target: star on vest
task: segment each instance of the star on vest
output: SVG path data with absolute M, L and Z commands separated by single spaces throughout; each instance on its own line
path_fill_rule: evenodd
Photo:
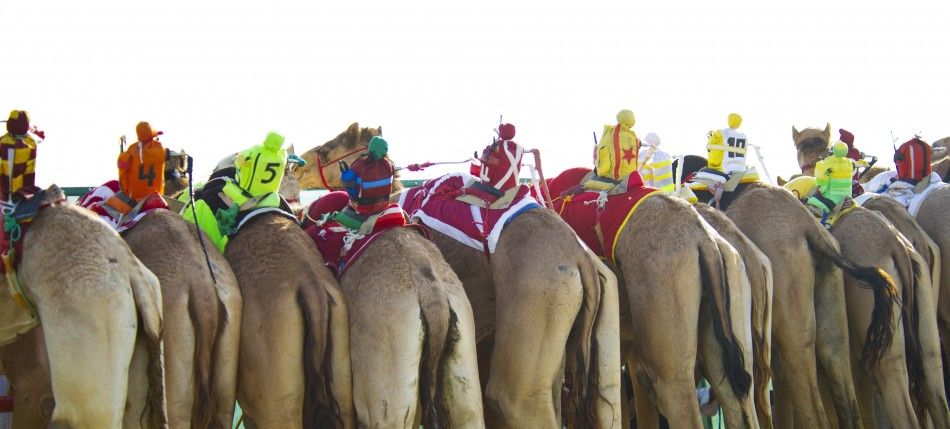
M 645 186 L 653 187 L 661 190 L 665 192 L 672 192 L 674 189 L 674 184 L 672 166 L 672 158 L 670 154 L 659 148 L 660 140 L 656 134 L 651 132 L 646 135 L 644 139 L 644 148 L 640 150 L 639 157 L 640 166 L 639 171 Z
M 393 165 L 386 157 L 388 150 L 388 143 L 381 137 L 375 136 L 369 141 L 367 153 L 361 155 L 349 166 L 341 162 L 341 178 L 344 188 L 350 197 L 350 205 L 359 215 L 370 215 L 382 211 L 389 207 L 389 199 L 391 194 L 394 171 Z
M 636 121 L 633 111 L 625 109 L 617 113 L 617 123 L 613 125 L 605 125 L 602 135 L 595 149 L 595 176 L 584 184 L 585 189 L 596 190 L 609 190 L 614 186 L 633 172 L 637 171 L 638 165 L 637 160 L 640 142 L 632 128 Z
M 37 131 L 30 126 L 30 119 L 28 113 L 22 110 L 13 110 L 10 114 L 6 124 L 7 133 L 0 137 L 0 197 L 3 201 L 24 199 L 27 195 L 31 195 L 39 190 L 35 185 L 35 165 L 37 142 L 33 135 L 43 139 L 44 135 L 41 131 Z

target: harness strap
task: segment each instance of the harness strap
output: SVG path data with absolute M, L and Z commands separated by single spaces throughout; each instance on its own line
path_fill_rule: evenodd
M 366 146 L 361 146 L 334 159 L 329 161 L 325 165 L 321 160 L 319 156 L 316 157 L 316 165 L 319 176 L 322 183 L 323 187 L 329 190 L 338 190 L 342 188 L 338 187 L 333 187 L 329 186 L 324 173 L 324 168 L 330 165 L 333 165 L 353 155 L 358 155 L 368 150 Z

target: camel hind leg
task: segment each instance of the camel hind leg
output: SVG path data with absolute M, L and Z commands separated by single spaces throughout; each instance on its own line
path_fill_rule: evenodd
M 915 252 L 909 252 L 913 262 L 917 287 L 915 295 L 916 301 L 915 305 L 919 312 L 917 324 L 918 334 L 920 339 L 922 364 L 924 373 L 923 388 L 927 411 L 935 427 L 942 428 L 950 428 L 950 411 L 948 411 L 946 394 L 944 389 L 943 368 L 940 346 L 940 340 L 937 326 L 932 285 L 928 282 L 931 278 L 926 272 L 926 264 L 920 255 Z
M 655 261 L 624 269 L 625 280 L 631 311 L 631 321 L 635 329 L 633 344 L 638 359 L 638 379 L 652 394 L 660 411 L 667 419 L 671 427 L 701 427 L 700 414 L 695 392 L 694 371 L 696 364 L 699 311 L 701 288 L 699 276 L 698 255 L 678 257 L 669 254 L 677 263 L 674 275 L 670 275 L 664 264 Z M 641 400 L 637 398 L 639 415 Z
M 776 427 L 828 427 L 828 421 L 821 401 L 815 355 L 816 320 L 813 304 L 813 282 L 814 270 L 805 246 L 801 248 L 786 248 L 772 260 L 793 261 L 805 261 L 798 265 L 782 264 L 773 264 L 774 284 L 774 302 L 779 304 L 773 306 L 773 356 L 775 385 L 776 413 L 774 422 Z
M 212 390 L 216 398 L 218 412 L 214 419 L 219 427 L 228 428 L 233 424 L 237 387 L 242 311 L 242 298 L 236 282 L 232 277 L 230 281 L 220 280 L 216 286 L 220 318 L 216 335 L 213 368 L 214 373 Z
M 707 298 L 701 308 L 700 343 L 700 354 L 707 378 L 721 405 L 727 424 L 731 427 L 758 428 L 759 426 L 753 403 L 753 391 L 735 392 L 728 381 L 723 361 L 722 345 L 717 339 L 713 324 L 718 322 L 714 318 L 713 304 Z M 727 320 L 730 325 L 744 357 L 744 370 L 751 374 L 753 358 L 752 353 L 751 320 L 751 290 L 738 256 L 728 246 L 720 245 L 727 279 L 728 294 L 731 298 L 731 303 Z
M 596 409 L 597 421 L 601 427 L 615 427 L 622 424 L 621 399 L 619 395 L 621 387 L 618 375 L 621 371 L 621 365 L 622 357 L 619 338 L 619 299 L 618 280 L 612 271 L 595 256 L 589 255 L 596 267 L 601 291 L 601 301 L 594 328 L 594 335 L 593 339 L 597 352 L 597 362 L 592 362 L 597 368 L 596 392 L 597 396 Z
M 449 336 L 447 342 L 443 380 L 444 406 L 452 427 L 467 428 L 485 427 L 481 385 L 479 381 L 478 364 L 476 360 L 475 329 L 471 307 L 462 290 L 458 294 L 448 289 L 447 296 L 451 310 Z
M 418 303 L 413 299 L 393 299 L 387 303 L 388 310 L 380 310 L 379 303 L 368 297 L 357 296 L 346 293 L 350 298 L 348 308 L 351 318 L 350 330 L 353 334 L 350 343 L 353 387 L 353 399 L 359 427 L 413 428 L 419 406 L 420 368 L 426 335 Z M 375 314 L 385 314 L 385 317 L 374 317 Z
M 829 386 L 840 428 L 856 427 L 860 421 L 851 368 L 851 360 L 847 358 L 849 350 L 848 314 L 842 272 L 828 261 L 820 260 L 817 266 L 816 281 L 814 292 L 814 299 L 816 316 L 816 349 L 819 368 L 830 383 Z M 857 335 L 866 331 L 853 331 Z
M 561 422 L 554 403 L 561 400 L 560 388 L 567 341 L 583 298 L 583 291 L 579 280 L 580 274 L 576 268 L 563 265 L 537 263 L 527 266 L 516 263 L 523 258 L 503 254 L 503 249 L 501 245 L 493 257 L 495 273 L 504 273 L 495 276 L 496 302 L 507 305 L 497 305 L 496 326 L 489 378 L 486 389 L 486 423 L 491 427 L 559 427 Z M 507 245 L 509 251 L 515 250 Z
M 284 296 L 270 298 L 284 304 L 276 307 L 296 310 L 273 312 L 267 311 L 253 299 L 245 299 L 244 322 L 241 329 L 239 369 L 238 374 L 238 400 L 243 410 L 245 422 L 248 426 L 265 428 L 278 427 L 291 429 L 303 427 L 304 377 L 303 346 L 304 321 L 293 295 L 283 291 L 273 291 Z

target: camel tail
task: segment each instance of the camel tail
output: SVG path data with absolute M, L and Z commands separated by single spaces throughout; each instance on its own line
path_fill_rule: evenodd
M 192 427 L 210 428 L 218 426 L 212 421 L 218 410 L 217 398 L 212 392 L 214 372 L 212 368 L 215 357 L 216 342 L 220 336 L 219 328 L 224 325 L 222 319 L 225 315 L 225 309 L 212 288 L 202 288 L 203 283 L 192 284 L 189 292 L 188 313 L 193 326 L 195 335 L 194 366 L 195 400 L 193 406 Z
M 439 290 L 420 291 L 419 295 L 420 309 L 420 316 L 424 332 L 424 340 L 422 346 L 422 358 L 420 368 L 420 394 L 423 410 L 423 425 L 427 428 L 444 428 L 449 427 L 448 414 L 445 409 L 442 400 L 443 394 L 445 361 L 450 352 L 451 346 L 456 343 L 459 337 L 457 315 L 451 310 L 448 298 L 443 291 Z M 442 284 L 434 285 L 431 289 L 441 288 Z
M 167 414 L 162 337 L 162 299 L 159 281 L 141 262 L 130 253 L 130 257 L 139 267 L 130 274 L 132 292 L 139 316 L 140 331 L 145 337 L 148 350 L 149 360 L 147 369 L 148 389 L 146 412 L 148 416 L 149 427 L 162 428 L 167 427 Z
M 812 251 L 826 257 L 834 264 L 856 279 L 861 287 L 870 288 L 874 295 L 874 302 L 871 321 L 867 331 L 865 345 L 861 355 L 861 364 L 868 368 L 876 366 L 881 359 L 892 342 L 894 333 L 893 312 L 899 301 L 897 290 L 890 276 L 881 267 L 862 267 L 845 258 L 840 252 L 834 239 L 829 232 L 815 223 L 805 236 Z M 816 266 L 822 266 L 819 262 Z
M 585 259 L 579 264 L 579 268 L 583 291 L 582 304 L 569 336 L 565 358 L 567 368 L 571 370 L 569 406 L 567 412 L 569 427 L 597 427 L 597 381 L 599 377 L 597 373 L 598 349 L 594 336 L 594 332 L 601 305 L 605 280 L 601 276 L 593 262 L 587 259 L 585 254 Z
M 726 242 L 719 243 L 711 239 L 703 241 L 699 248 L 701 275 L 709 296 L 714 300 L 711 309 L 713 313 L 713 325 L 716 338 L 722 349 L 723 368 L 731 387 L 737 398 L 743 399 L 749 395 L 752 383 L 752 375 L 745 370 L 744 354 L 741 345 L 736 337 L 731 321 L 730 312 L 731 301 L 730 290 L 742 290 L 737 286 L 741 280 L 741 274 L 736 257 L 729 254 L 731 249 L 722 247 Z
M 340 427 L 343 423 L 340 409 L 332 394 L 330 377 L 331 371 L 331 344 L 328 340 L 330 331 L 329 302 L 320 295 L 321 291 L 316 285 L 302 284 L 297 292 L 297 304 L 304 320 L 304 369 L 305 385 L 303 427 L 310 428 Z

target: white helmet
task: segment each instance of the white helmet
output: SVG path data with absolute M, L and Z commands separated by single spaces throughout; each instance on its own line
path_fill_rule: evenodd
M 645 136 L 644 141 L 645 145 L 656 147 L 660 145 L 660 140 L 657 134 L 650 132 Z

